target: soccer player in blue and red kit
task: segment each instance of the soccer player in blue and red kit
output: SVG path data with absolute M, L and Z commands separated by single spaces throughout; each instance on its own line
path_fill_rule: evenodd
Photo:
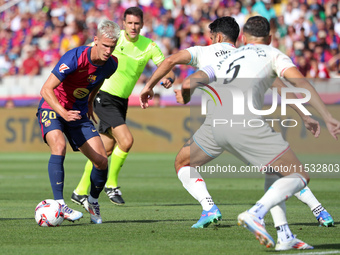
M 78 220 L 83 216 L 82 213 L 70 208 L 66 205 L 63 197 L 64 177 L 64 160 L 66 152 L 66 141 L 64 135 L 68 138 L 69 143 L 74 151 L 81 151 L 93 164 L 93 169 L 91 175 L 91 188 L 90 195 L 87 199 L 84 204 L 85 209 L 90 213 L 91 221 L 98 224 L 102 223 L 99 207 L 98 200 L 99 195 L 103 188 L 107 179 L 108 163 L 105 149 L 98 133 L 90 119 L 91 118 L 96 122 L 93 113 L 93 101 L 104 80 L 108 78 L 116 71 L 118 64 L 118 60 L 112 54 L 118 40 L 120 33 L 120 27 L 115 23 L 108 20 L 102 20 L 98 25 L 97 34 L 94 38 L 94 47 L 80 46 L 69 51 L 62 56 L 45 83 L 41 90 L 42 99 L 39 105 L 37 115 L 44 140 L 49 145 L 51 152 L 51 156 L 49 160 L 48 167 L 49 176 L 53 192 L 54 199 L 63 205 L 64 216 L 66 220 L 73 221 Z

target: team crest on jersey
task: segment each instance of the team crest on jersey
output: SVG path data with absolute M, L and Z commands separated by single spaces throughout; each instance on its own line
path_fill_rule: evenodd
M 97 76 L 95 75 L 90 75 L 87 80 L 89 83 L 92 83 L 96 81 Z
M 64 71 L 70 69 L 65 63 L 64 63 L 60 65 L 59 70 L 60 73 L 64 73 Z
M 44 124 L 46 128 L 47 127 L 51 125 L 51 120 L 47 120 Z
M 76 88 L 78 89 L 74 90 L 73 95 L 75 98 L 80 99 L 84 98 L 85 97 L 89 94 L 89 90 L 85 88 Z

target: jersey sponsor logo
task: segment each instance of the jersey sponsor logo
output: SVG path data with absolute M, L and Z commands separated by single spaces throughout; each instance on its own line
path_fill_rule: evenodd
M 70 69 L 65 63 L 64 63 L 60 65 L 59 70 L 60 73 L 64 73 L 64 71 Z
M 89 90 L 85 88 L 76 88 L 78 89 L 74 90 L 73 95 L 75 98 L 80 99 L 84 98 L 85 97 L 89 94 Z
M 96 81 L 97 76 L 95 75 L 90 75 L 87 80 L 89 83 L 92 83 Z

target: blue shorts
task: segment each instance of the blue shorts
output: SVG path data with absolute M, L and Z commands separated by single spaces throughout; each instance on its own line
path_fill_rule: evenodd
M 58 114 L 54 111 L 50 109 L 44 109 L 40 108 L 36 114 L 38 118 L 43 138 L 46 143 L 46 134 L 53 130 L 60 130 L 64 133 L 68 140 L 71 146 L 74 151 L 78 151 L 81 146 L 88 140 L 93 137 L 100 136 L 93 124 L 86 115 L 82 115 L 82 118 L 79 120 L 67 122 Z

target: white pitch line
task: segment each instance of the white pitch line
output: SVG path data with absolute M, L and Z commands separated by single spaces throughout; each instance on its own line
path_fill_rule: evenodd
M 319 252 L 313 252 L 301 253 L 285 254 L 286 255 L 318 255 L 333 254 L 339 254 L 340 252 L 339 250 L 337 250 L 335 251 Z

